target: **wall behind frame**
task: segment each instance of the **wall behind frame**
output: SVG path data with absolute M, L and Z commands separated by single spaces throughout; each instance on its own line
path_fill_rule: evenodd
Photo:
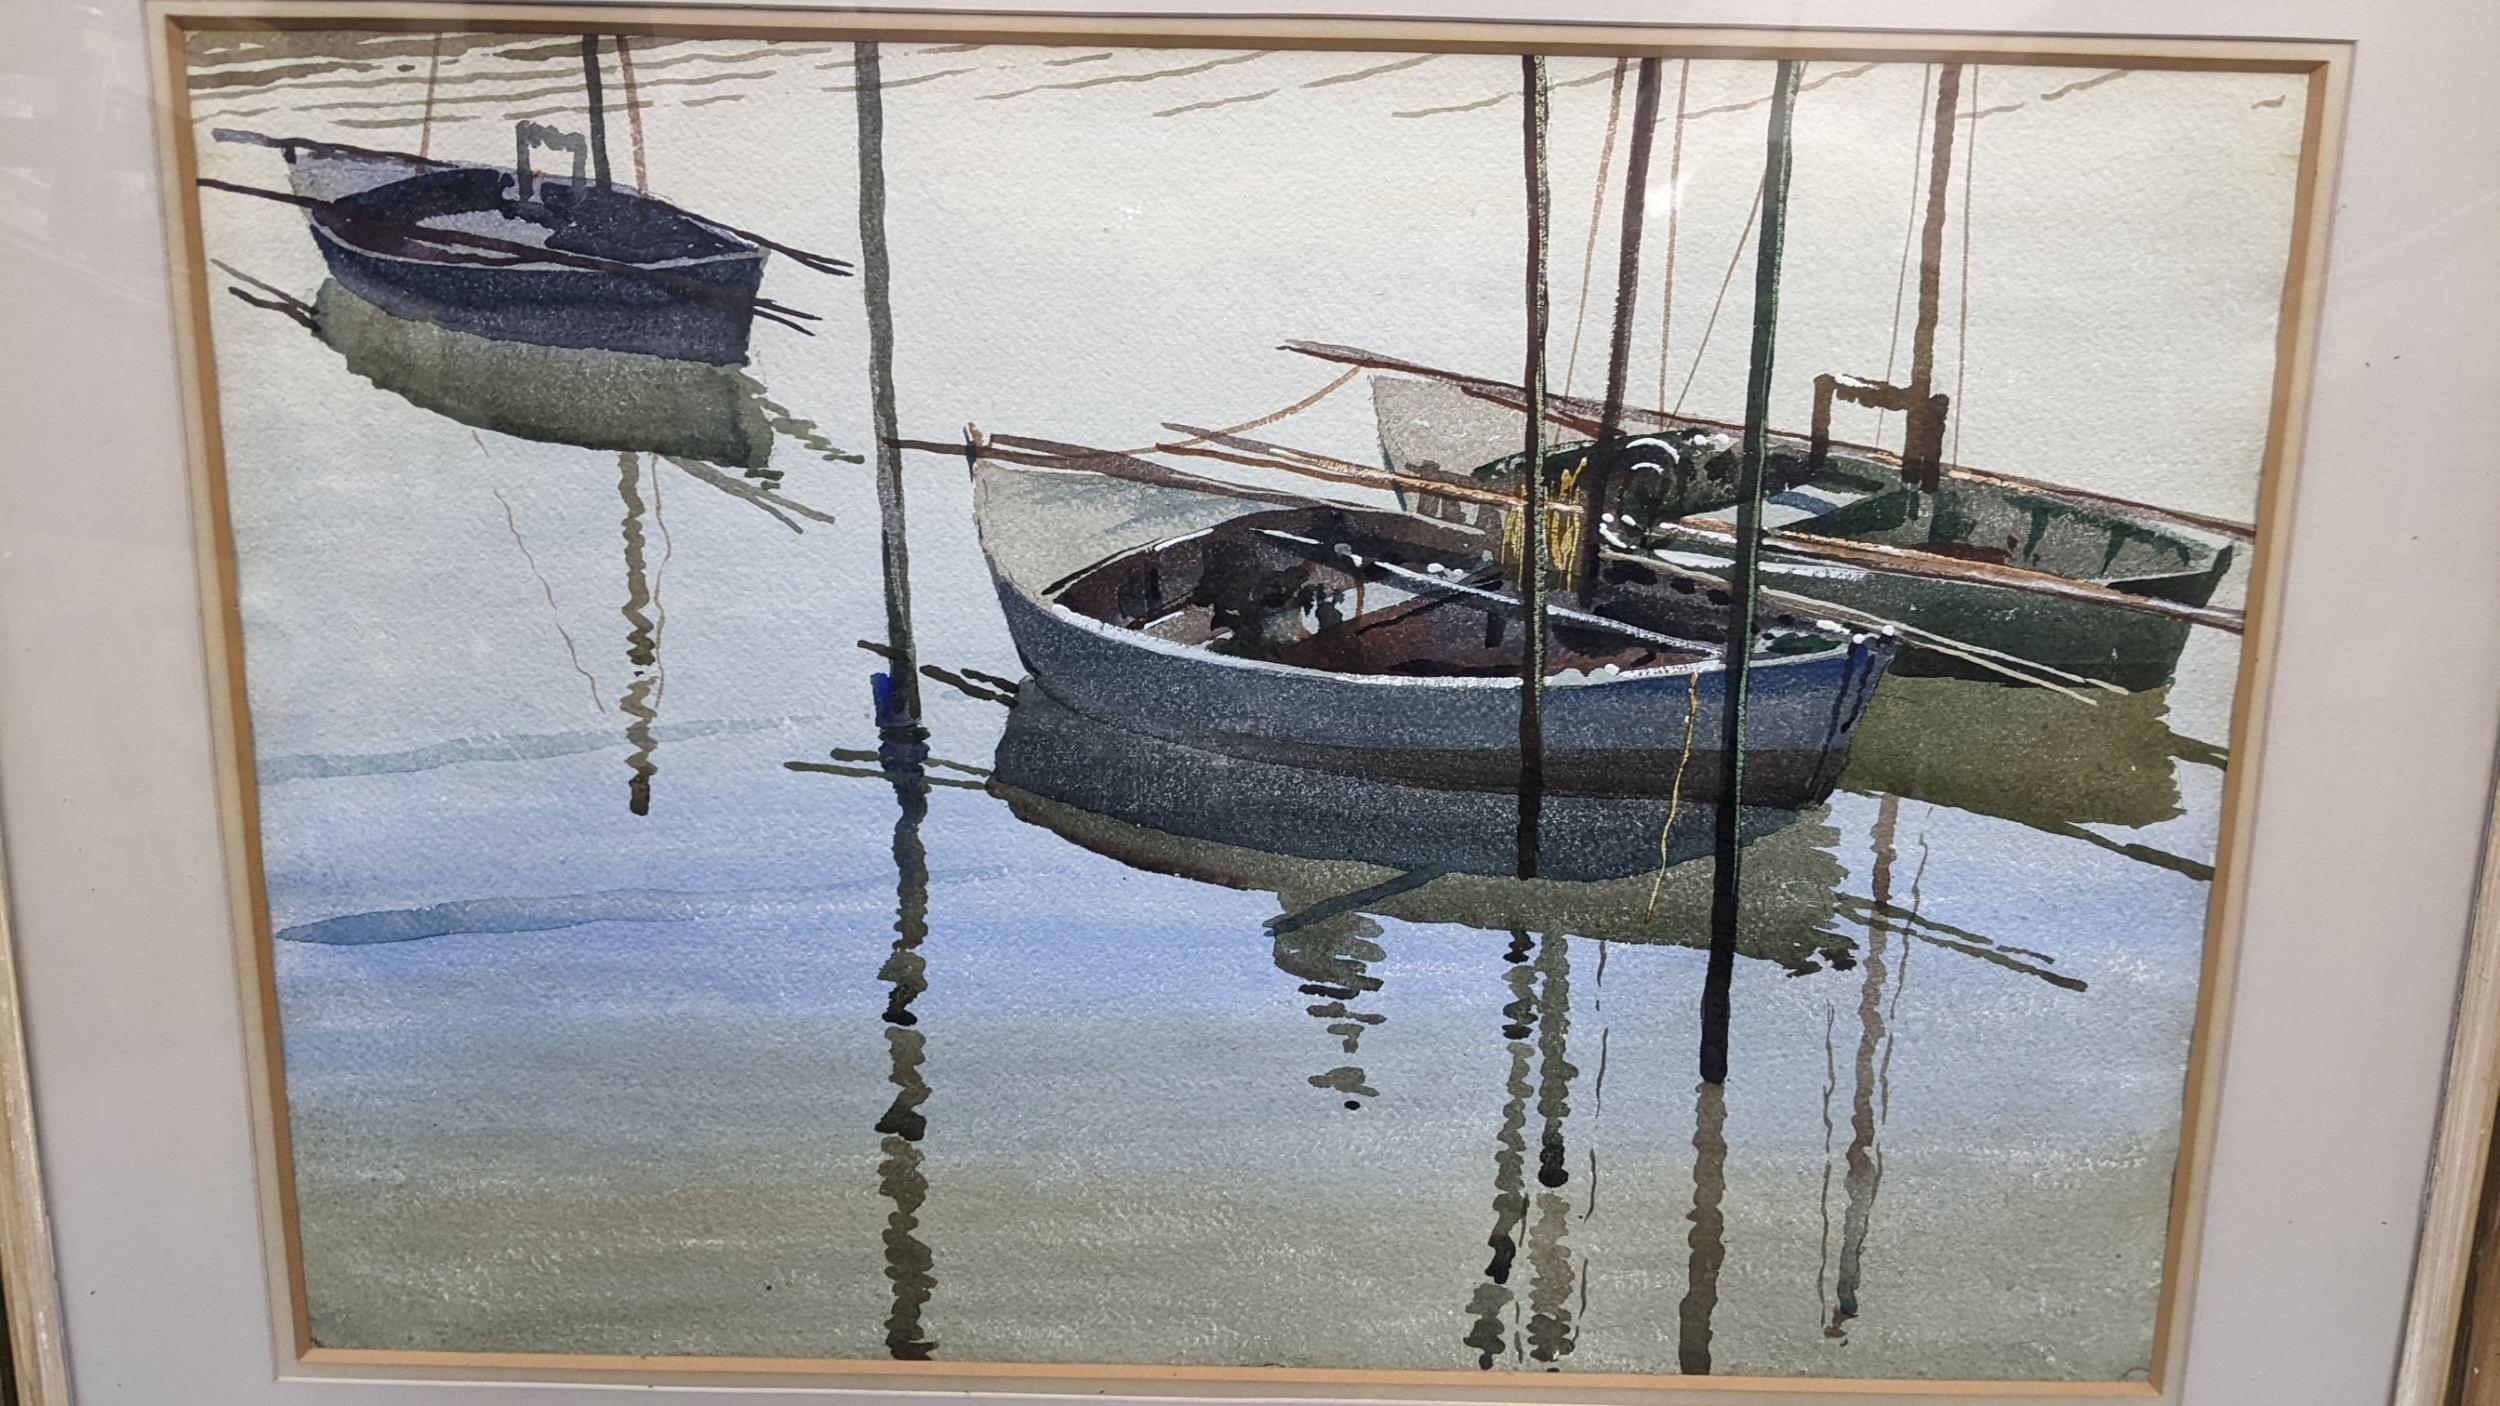
M 2391 1379 L 2500 705 L 2499 456 L 2472 411 L 2500 399 L 2500 95 L 2485 81 L 2500 22 L 2488 0 L 2101 0 L 1901 0 L 1885 16 L 1918 27 L 2347 38 L 2359 40 L 2251 866 L 2248 917 L 2184 1398 L 2193 1406 L 2336 1406 L 2384 1400 Z M 36 212 L 0 206 L 0 386 L 0 749 L 0 797 L 73 1368 L 83 1403 L 532 1403 L 586 1399 L 590 1390 L 272 1383 L 240 1031 L 231 967 L 142 22 L 134 0 L 13 0 L 0 20 L 0 62 L 35 113 L 0 122 L 0 166 L 38 172 Z M 1844 25 L 1866 20 L 1850 0 L 1745 6 L 1732 0 L 1559 0 L 1536 18 Z M 1527 4 L 1361 0 L 1367 13 L 1503 18 Z

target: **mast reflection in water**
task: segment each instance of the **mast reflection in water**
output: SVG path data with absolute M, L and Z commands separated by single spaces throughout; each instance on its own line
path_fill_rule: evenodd
M 879 746 L 879 761 L 899 805 L 891 846 L 897 875 L 895 938 L 878 976 L 889 988 L 883 1019 L 894 1099 L 873 1127 L 880 1136 L 879 1190 L 893 1206 L 883 1236 L 887 1275 L 894 1295 L 885 1330 L 886 1347 L 897 1360 L 927 1360 L 937 1345 L 926 1335 L 922 1314 L 936 1286 L 933 1253 L 918 1233 L 920 1213 L 929 1193 L 921 1146 L 928 1129 L 923 1107 L 931 1092 L 922 1072 L 926 1040 L 912 1006 L 928 987 L 922 945 L 928 933 L 928 862 L 920 829 L 928 811 L 927 743 L 915 727 L 901 739 L 890 737 Z

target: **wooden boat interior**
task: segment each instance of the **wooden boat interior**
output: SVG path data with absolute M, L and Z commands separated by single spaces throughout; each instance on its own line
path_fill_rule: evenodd
M 533 199 L 517 199 L 515 175 L 493 167 L 463 166 L 429 170 L 340 197 L 317 216 L 356 233 L 361 244 L 403 257 L 476 262 L 478 253 L 425 242 L 422 231 L 436 228 L 569 253 L 643 265 L 751 253 L 752 248 L 674 207 L 632 191 L 540 177 Z
M 1507 587 L 1487 541 L 1400 515 L 1324 510 L 1257 513 L 1201 532 L 1120 553 L 1077 574 L 1055 592 L 1056 603 L 1081 615 L 1181 646 L 1326 672 L 1419 677 L 1515 677 L 1524 665 L 1523 605 Z M 1716 660 L 1724 652 L 1726 595 L 1634 564 L 1614 564 L 1590 611 L 1558 594 L 1549 606 L 1548 675 L 1670 668 Z M 1759 653 L 1781 655 L 1835 648 L 1833 636 L 1782 616 L 1765 622 L 1770 631 Z
M 1895 479 L 1874 485 L 1854 477 L 1820 480 L 1797 498 L 1811 498 L 1812 488 L 1832 488 L 1852 497 L 1779 524 L 1787 531 L 1925 551 L 1939 556 L 2017 567 L 2082 581 L 2143 588 L 2170 577 L 2220 575 L 2231 551 L 2131 515 L 1993 483 L 1949 480 L 1931 494 Z

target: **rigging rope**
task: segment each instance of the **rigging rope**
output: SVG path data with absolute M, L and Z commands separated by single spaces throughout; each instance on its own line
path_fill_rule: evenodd
M 1902 245 L 1886 366 L 1883 381 L 1890 385 L 1897 368 L 1902 311 L 1904 307 L 1911 253 L 1921 221 L 1920 187 L 1931 97 L 1929 82 L 1934 65 L 1922 65 L 1921 107 L 1912 142 L 1910 214 Z M 1876 411 L 1875 430 L 1871 441 L 1880 448 L 1886 411 L 1880 405 Z
M 1975 159 L 1977 123 L 1983 111 L 1979 96 L 1980 67 L 1974 64 L 1969 71 L 1972 110 L 1970 130 L 1964 145 L 1964 179 L 1961 218 L 1961 253 L 1957 315 L 1956 376 L 1951 405 L 1953 424 L 1949 461 L 1957 465 L 1962 461 L 1960 447 L 1963 417 L 1963 393 L 1967 364 L 1967 342 L 1971 239 L 1971 206 Z
M 1700 368 L 1725 299 L 1762 209 L 1765 183 L 1758 181 L 1745 224 L 1737 240 L 1700 342 L 1696 348 L 1693 363 L 1670 414 L 1680 414 Z M 1801 63 L 1797 71 L 1801 78 L 1808 65 Z
M 1658 386 L 1655 406 L 1665 407 L 1668 381 L 1681 189 L 1680 171 L 1686 120 L 1691 59 L 1680 61 L 1678 90 L 1673 124 L 1669 166 L 1669 184 L 1662 299 Z
M 1618 58 L 1613 71 L 1607 125 L 1594 189 L 1592 211 L 1585 248 L 1572 345 L 1567 361 L 1563 392 L 1566 397 L 1570 395 L 1585 327 L 1595 248 L 1603 218 L 1612 156 L 1617 139 L 1624 83 L 1630 60 Z
M 1164 441 L 1130 449 L 1106 451 L 1113 455 L 1133 457 L 1160 452 L 1170 452 L 1267 427 L 1310 409 L 1354 380 L 1366 368 L 1355 364 L 1315 392 L 1279 410 L 1239 424 L 1190 436 L 1176 441 Z
M 1699 343 L 1696 348 L 1693 361 L 1670 414 L 1680 415 L 1700 369 L 1717 320 L 1762 208 L 1764 185 L 1758 181 L 1750 209 L 1733 251 Z

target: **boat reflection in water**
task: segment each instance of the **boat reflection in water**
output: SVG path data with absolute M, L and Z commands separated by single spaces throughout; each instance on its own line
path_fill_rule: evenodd
M 1584 1263 L 1566 1241 L 1594 1188 L 1573 1184 L 1596 1155 L 1567 1130 L 1588 1054 L 1572 1045 L 1574 975 L 1578 938 L 1708 949 L 1710 863 L 1713 808 L 1662 797 L 1546 796 L 1538 880 L 1514 879 L 1517 798 L 1506 792 L 1435 789 L 1243 758 L 1138 734 L 1085 717 L 1028 682 L 1012 712 L 988 788 L 1021 819 L 1136 869 L 1277 896 L 1278 914 L 1267 922 L 1277 967 L 1294 979 L 1342 1053 L 1307 1081 L 1357 1109 L 1377 1094 L 1358 1058 L 1363 1038 L 1387 1019 L 1364 1002 L 1384 988 L 1381 918 L 1503 934 L 1499 1009 L 1486 1014 L 1507 1061 L 1493 1143 L 1490 1219 L 1481 1274 L 1463 1305 L 1459 1342 L 1480 1367 L 1511 1357 L 1552 1367 L 1576 1349 Z M 1861 936 L 1841 931 L 1846 874 L 1825 808 L 1747 811 L 1741 829 L 1748 842 L 1740 954 L 1798 975 L 1857 965 Z M 1722 1246 L 1716 1211 L 1726 1149 L 1706 1112 L 1697 1134 L 1694 1288 L 1679 1313 L 1685 1370 L 1709 1371 L 1709 1325 Z M 1719 1092 L 1702 1086 L 1705 1110 Z
M 1330 912 L 1365 912 L 1406 921 L 1501 931 L 1521 928 L 1637 942 L 1707 947 L 1708 866 L 1683 863 L 1710 853 L 1714 809 L 1689 798 L 1546 795 L 1538 879 L 1515 879 L 1517 800 L 1507 792 L 1436 789 L 1232 756 L 1133 733 L 1090 719 L 1028 684 L 1010 717 L 989 787 L 1018 818 L 1134 868 L 1279 896 L 1285 911 L 1271 928 L 1311 923 Z M 1822 969 L 1848 941 L 1822 933 L 1845 872 L 1830 852 L 1838 840 L 1819 807 L 1805 812 L 1748 808 L 1743 819 L 1749 882 L 1760 874 L 1760 907 L 1749 913 L 1746 954 L 1802 973 Z
M 2143 830 L 2186 814 L 2181 766 L 2221 769 L 2228 763 L 2228 750 L 2181 734 L 2170 727 L 2169 687 L 2126 694 L 2095 693 L 2087 702 L 2046 690 L 1956 678 L 1893 675 L 1868 709 L 1840 788 L 1866 796 L 1891 796 L 1999 819 L 2088 844 L 2201 881 L 2213 878 L 2211 855 L 2176 854 L 2088 827 Z
M 420 407 L 468 425 L 536 441 L 689 458 L 740 469 L 760 469 L 769 462 L 774 430 L 757 382 L 740 367 L 601 349 L 553 346 L 483 337 L 435 323 L 394 316 L 333 280 L 324 281 L 310 308 L 311 331 L 343 356 L 350 371 Z
M 1028 683 L 1010 717 L 988 788 L 1020 819 L 1136 869 L 1277 896 L 1279 913 L 1267 922 L 1277 965 L 1319 1001 L 1310 1009 L 1354 1053 L 1364 1030 L 1382 1018 L 1354 1007 L 1379 988 L 1379 918 L 1518 935 L 1540 934 L 1707 948 L 1710 865 L 1683 862 L 1709 853 L 1714 820 L 1711 806 L 1665 797 L 1546 796 L 1537 880 L 1515 879 L 1518 802 L 1507 792 L 1434 789 L 1217 753 L 1128 731 L 1086 717 Z M 1819 807 L 1808 811 L 1748 810 L 1742 828 L 1748 841 L 1746 921 L 1739 953 L 1800 974 L 1850 964 L 1853 939 L 1830 931 L 1845 871 L 1832 853 L 1838 838 Z M 1354 1098 L 1369 1097 L 1359 1069 L 1347 1065 L 1312 1080 Z

